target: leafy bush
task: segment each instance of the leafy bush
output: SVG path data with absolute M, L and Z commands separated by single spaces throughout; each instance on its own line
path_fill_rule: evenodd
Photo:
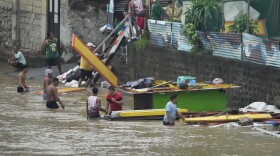
M 143 35 L 140 39 L 134 42 L 134 45 L 137 51 L 143 51 L 147 45 L 148 43 L 148 39 L 147 35 Z
M 229 27 L 229 32 L 232 33 L 239 33 L 246 32 L 247 28 L 247 21 L 248 15 L 246 14 L 242 14 L 244 15 L 241 15 L 237 18 L 234 20 L 234 24 L 230 26 Z M 255 34 L 255 31 L 257 31 L 257 22 L 255 20 L 251 19 L 250 20 L 249 29 L 249 33 L 251 34 Z
M 198 50 L 203 48 L 203 46 L 196 33 L 195 30 L 197 30 L 205 32 L 209 31 L 213 31 L 215 32 L 220 31 L 223 26 L 222 21 L 222 7 L 218 4 L 217 0 L 192 0 L 193 5 L 185 13 L 185 27 L 184 32 L 185 34 L 189 39 L 191 43 L 194 47 L 194 49 L 198 49 Z
M 200 49 L 202 48 L 202 44 L 199 38 L 198 37 L 197 33 L 194 31 L 196 31 L 196 27 L 195 25 L 191 23 L 187 23 L 185 26 L 184 30 L 184 34 L 187 36 L 190 41 L 191 45 L 195 47 L 195 49 Z
M 187 10 L 185 14 L 186 14 L 185 19 L 185 23 L 191 23 L 195 25 L 196 26 L 196 30 L 205 31 L 203 32 L 212 31 L 221 31 L 219 30 L 223 27 L 222 20 L 222 8 L 217 1 L 218 0 L 192 0 L 193 5 L 192 6 L 192 7 Z

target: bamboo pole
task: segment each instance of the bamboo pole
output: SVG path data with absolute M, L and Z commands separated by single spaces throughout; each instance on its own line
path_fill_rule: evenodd
M 250 0 L 247 0 L 247 6 L 248 4 L 247 13 L 247 29 L 246 27 L 247 31 L 246 29 L 247 33 L 249 33 L 250 19 Z

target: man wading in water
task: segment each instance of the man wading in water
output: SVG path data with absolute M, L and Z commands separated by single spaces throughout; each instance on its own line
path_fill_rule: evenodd
M 63 109 L 64 109 L 64 104 L 63 104 L 58 96 L 57 90 L 56 86 L 57 87 L 59 83 L 59 79 L 58 78 L 54 78 L 51 85 L 50 85 L 46 88 L 47 98 L 47 102 L 46 104 L 47 108 L 56 109 L 60 108 L 59 107 L 57 104 L 58 101 Z
M 174 93 L 173 93 L 170 98 L 170 100 L 166 105 L 165 109 L 165 113 L 163 123 L 163 125 L 167 125 L 171 126 L 175 125 L 176 115 L 181 118 L 183 118 L 180 113 L 179 113 L 176 105 L 177 103 L 177 97 L 178 95 Z
M 103 111 L 103 112 L 107 113 L 107 111 L 105 109 L 101 108 L 101 99 L 97 97 L 98 92 L 98 88 L 94 87 L 92 90 L 92 94 L 94 95 L 88 97 L 87 104 L 87 117 L 88 119 L 99 118 L 100 116 L 99 111 Z
M 46 69 L 45 72 L 44 82 L 43 87 L 44 91 L 43 89 L 43 99 L 46 100 L 47 100 L 47 97 L 46 88 L 51 84 L 52 76 L 53 71 L 50 69 Z
M 19 73 L 18 78 L 18 84 L 19 86 L 17 88 L 17 92 L 26 92 L 30 91 L 27 89 L 30 88 L 26 86 L 25 82 L 26 78 L 26 74 L 28 71 L 28 65 L 23 65 L 22 67 L 22 71 Z

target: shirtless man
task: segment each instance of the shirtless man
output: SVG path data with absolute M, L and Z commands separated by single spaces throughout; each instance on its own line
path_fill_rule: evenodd
M 44 82 L 43 85 L 43 91 L 44 95 L 43 93 L 43 99 L 46 100 L 47 100 L 47 97 L 46 88 L 51 84 L 52 76 L 53 71 L 50 69 L 46 69 L 45 72 Z
M 25 82 L 26 78 L 26 74 L 28 71 L 28 65 L 23 65 L 22 67 L 22 71 L 19 73 L 18 78 L 18 83 L 17 92 L 28 92 L 28 88 L 30 88 L 26 86 Z
M 64 109 L 64 104 L 63 104 L 58 96 L 57 90 L 56 86 L 57 87 L 59 83 L 59 79 L 57 78 L 53 78 L 52 84 L 50 85 L 46 88 L 47 98 L 47 102 L 46 104 L 47 108 L 56 109 L 60 108 L 59 107 L 57 104 L 58 101 L 63 109 Z

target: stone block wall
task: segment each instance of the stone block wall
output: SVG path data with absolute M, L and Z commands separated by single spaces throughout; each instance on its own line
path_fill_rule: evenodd
M 14 42 L 20 46 L 20 51 L 23 52 L 27 60 L 27 62 L 30 66 L 35 67 L 44 66 L 44 60 L 41 60 L 41 45 L 44 40 L 46 36 L 46 1 L 36 0 L 0 0 L 0 24 L 1 22 L 0 29 L 0 60 L 6 62 L 8 58 L 12 57 L 11 47 Z M 39 59 L 39 65 L 37 63 Z
M 221 78 L 228 83 L 233 83 L 242 87 L 238 89 L 231 89 L 227 90 L 227 94 L 228 106 L 234 109 L 246 106 L 251 103 L 257 101 L 263 101 L 268 104 L 272 104 L 280 107 L 280 69 L 278 68 L 255 64 L 231 59 L 227 59 L 211 55 L 203 56 L 192 55 L 187 53 L 171 49 L 156 47 L 150 45 L 143 51 L 138 51 L 133 48 L 133 46 L 129 46 L 127 61 L 129 61 L 125 65 L 126 56 L 122 52 L 118 52 L 112 62 L 113 68 L 121 83 L 125 83 L 128 81 L 132 81 L 144 77 L 155 77 L 156 79 L 171 80 L 176 81 L 178 76 L 187 75 L 195 76 L 198 82 L 199 81 L 213 80 L 215 78 Z
M 12 37 L 11 39 L 12 33 L 12 16 L 13 12 L 12 7 L 12 0 L 0 0 L 0 54 L 1 54 L 5 51 L 7 51 L 11 49 L 12 41 Z M 3 55 L 1 55 L 1 60 L 5 58 L 7 58 Z
M 22 50 L 30 52 L 30 55 L 36 55 L 40 54 L 41 50 L 41 45 L 43 41 L 41 35 L 46 35 L 44 34 L 46 33 L 41 31 L 42 25 L 42 16 L 46 16 L 45 12 L 42 13 L 42 1 L 40 0 L 23 0 L 25 1 L 20 1 L 19 6 L 20 11 L 19 18 L 19 26 L 20 32 L 19 37 L 20 35 L 20 42 L 21 48 Z
M 106 35 L 101 33 L 99 30 L 102 26 L 106 24 L 107 20 L 106 15 L 106 1 L 98 0 L 91 1 L 77 0 L 61 0 L 61 12 L 60 31 L 60 35 L 61 43 L 64 45 L 66 53 L 69 52 L 69 55 L 76 55 L 76 52 L 72 51 L 71 44 L 71 37 L 74 32 L 80 39 L 86 43 L 91 42 L 97 46 L 99 45 L 106 36 Z

